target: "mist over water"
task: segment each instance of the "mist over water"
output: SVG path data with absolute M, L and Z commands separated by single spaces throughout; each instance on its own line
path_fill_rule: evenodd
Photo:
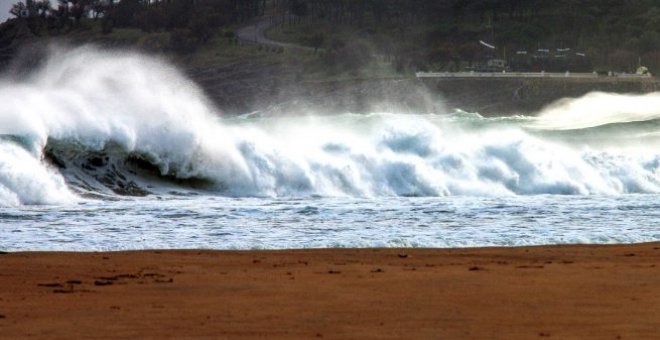
M 156 229 L 146 233 L 155 247 L 293 247 L 357 245 L 349 240 L 359 236 L 358 246 L 393 245 L 444 246 L 529 244 L 575 242 L 635 242 L 660 238 L 652 227 L 623 236 L 617 226 L 605 228 L 606 221 L 595 216 L 576 224 L 573 219 L 562 220 L 565 227 L 580 230 L 572 237 L 562 237 L 562 224 L 553 219 L 557 211 L 542 209 L 524 214 L 516 229 L 504 222 L 509 214 L 527 206 L 542 206 L 541 202 L 553 202 L 567 216 L 583 219 L 587 210 L 562 206 L 560 195 L 598 207 L 605 214 L 612 201 L 623 202 L 630 193 L 637 205 L 620 213 L 623 227 L 635 216 L 629 212 L 655 200 L 660 189 L 660 94 L 628 95 L 598 93 L 554 103 L 534 117 L 487 118 L 458 110 L 452 113 L 399 114 L 395 112 L 338 113 L 328 116 L 315 116 L 312 110 L 284 116 L 260 115 L 225 116 L 207 100 L 199 88 L 166 62 L 139 54 L 101 51 L 90 47 L 67 50 L 54 50 L 42 66 L 20 79 L 6 74 L 0 81 L 0 204 L 8 215 L 0 216 L 2 223 L 20 229 L 29 225 L 32 237 L 9 235 L 6 242 L 19 242 L 26 249 L 35 249 L 35 240 L 49 249 L 59 247 L 48 230 L 56 222 L 71 225 L 82 219 L 87 227 L 98 222 L 112 228 L 132 225 L 130 221 L 111 222 L 126 213 L 145 226 L 160 208 L 179 212 L 157 224 L 194 233 L 210 229 L 207 241 L 171 237 Z M 82 249 L 129 249 L 133 235 L 129 233 L 122 244 L 95 243 L 87 234 L 64 242 Z M 295 236 L 256 242 L 255 235 L 240 227 L 249 225 Z M 369 229 L 376 216 L 345 208 L 357 204 L 365 211 L 384 211 L 390 222 Z M 518 228 L 527 222 L 534 231 L 555 226 L 556 230 L 521 237 Z M 443 229 L 476 226 L 477 220 L 487 233 L 483 234 Z M 494 202 L 505 202 L 500 211 L 479 214 Z M 323 225 L 324 220 L 334 224 L 310 236 L 308 227 Z M 252 215 L 239 207 L 246 199 L 255 206 Z M 191 201 L 214 209 L 203 211 L 187 208 Z M 602 229 L 582 229 L 583 224 L 603 225 Z M 657 216 L 647 216 L 643 223 L 655 223 Z M 337 209 L 324 211 L 324 202 Z M 264 208 L 280 204 L 284 210 Z M 240 213 L 224 210 L 233 205 Z M 226 226 L 225 234 L 212 232 Z M 322 220 L 309 219 L 322 212 Z M 417 208 L 430 214 L 410 212 Z M 0 248 L 14 248 L 0 242 Z

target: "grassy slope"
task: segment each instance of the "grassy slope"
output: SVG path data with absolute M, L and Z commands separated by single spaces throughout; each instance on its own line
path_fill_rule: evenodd
M 68 32 L 53 35 L 46 28 L 39 29 L 37 34 L 31 33 L 26 23 L 17 24 L 3 32 L 0 25 L 1 38 L 9 37 L 10 44 L 5 43 L 5 47 L 10 46 L 12 51 L 26 43 L 58 40 L 65 41 L 75 45 L 89 43 L 111 48 L 130 48 L 163 55 L 183 67 L 196 69 L 215 68 L 233 65 L 237 67 L 241 65 L 272 65 L 294 69 L 300 80 L 315 81 L 331 81 L 370 78 L 396 77 L 401 75 L 393 71 L 391 60 L 370 50 L 371 60 L 357 68 L 350 69 L 329 67 L 328 58 L 323 50 L 316 52 L 295 48 L 283 48 L 257 45 L 239 42 L 228 33 L 239 29 L 238 25 L 216 30 L 209 41 L 199 45 L 193 53 L 175 53 L 169 48 L 171 33 L 163 31 L 145 32 L 136 28 L 115 28 L 110 34 L 101 34 L 101 21 L 89 20 L 82 20 L 76 27 Z M 315 25 L 300 25 L 290 29 L 277 25 L 267 33 L 271 39 L 301 44 L 300 37 L 306 32 L 329 31 L 330 27 L 311 28 Z M 367 47 L 366 40 L 360 39 L 360 34 L 347 28 L 328 36 L 325 40 L 324 49 L 329 50 L 333 41 L 338 40 L 346 41 L 355 40 L 363 41 Z
M 394 69 L 392 57 L 383 53 L 382 49 L 374 44 L 385 40 L 389 33 L 385 31 L 379 33 L 363 31 L 346 26 L 337 27 L 325 21 L 302 23 L 294 25 L 284 24 L 275 25 L 266 32 L 266 36 L 273 40 L 302 45 L 308 45 L 309 38 L 317 33 L 324 37 L 323 42 L 315 56 L 307 59 L 306 70 L 306 80 L 336 81 L 358 79 L 389 78 L 394 77 L 411 76 L 409 72 L 399 72 Z M 358 70 L 350 70 L 339 68 L 330 68 L 327 54 L 334 53 L 337 44 L 345 45 L 349 48 L 364 49 L 370 57 L 369 61 Z

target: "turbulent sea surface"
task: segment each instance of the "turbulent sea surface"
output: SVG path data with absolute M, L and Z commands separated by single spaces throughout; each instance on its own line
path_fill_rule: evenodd
M 315 117 L 313 110 L 277 117 L 264 112 L 228 117 L 208 102 L 198 88 L 165 62 L 135 54 L 103 52 L 89 48 L 55 52 L 33 73 L 0 77 L 0 250 L 106 250 L 160 248 L 203 248 L 226 249 L 329 247 L 448 247 L 574 243 L 622 243 L 660 240 L 660 93 L 638 96 L 598 93 L 554 103 L 533 117 L 515 116 L 488 118 L 458 110 L 431 113 L 401 114 L 394 112 L 345 113 Z

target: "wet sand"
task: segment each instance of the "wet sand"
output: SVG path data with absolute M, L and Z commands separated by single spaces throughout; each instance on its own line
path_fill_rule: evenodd
M 219 251 L 152 251 L 105 253 L 13 253 L 0 256 L 0 338 L 270 338 L 464 338 L 531 339 L 536 338 L 651 339 L 660 337 L 660 243 L 638 245 L 463 249 L 351 249 L 229 252 Z

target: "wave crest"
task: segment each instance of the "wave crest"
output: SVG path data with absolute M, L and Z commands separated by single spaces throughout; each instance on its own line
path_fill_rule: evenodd
M 563 102 L 546 110 L 540 117 L 487 118 L 461 111 L 449 116 L 381 113 L 363 114 L 346 113 L 322 117 L 295 115 L 283 117 L 223 117 L 195 85 L 166 62 L 134 53 L 111 53 L 89 48 L 54 51 L 39 69 L 19 80 L 0 79 L 0 136 L 0 199 L 0 205 L 37 204 L 58 204 L 75 201 L 81 196 L 110 197 L 117 195 L 136 195 L 202 192 L 233 196 L 351 196 L 355 197 L 400 196 L 570 194 L 660 193 L 658 139 L 657 129 L 646 124 L 621 126 L 623 122 L 660 119 L 649 105 L 660 104 L 659 95 L 633 96 L 598 94 Z M 599 134 L 578 132 L 607 124 L 614 125 Z M 611 110 L 597 115 L 598 108 Z M 602 106 L 602 101 L 619 103 Z

